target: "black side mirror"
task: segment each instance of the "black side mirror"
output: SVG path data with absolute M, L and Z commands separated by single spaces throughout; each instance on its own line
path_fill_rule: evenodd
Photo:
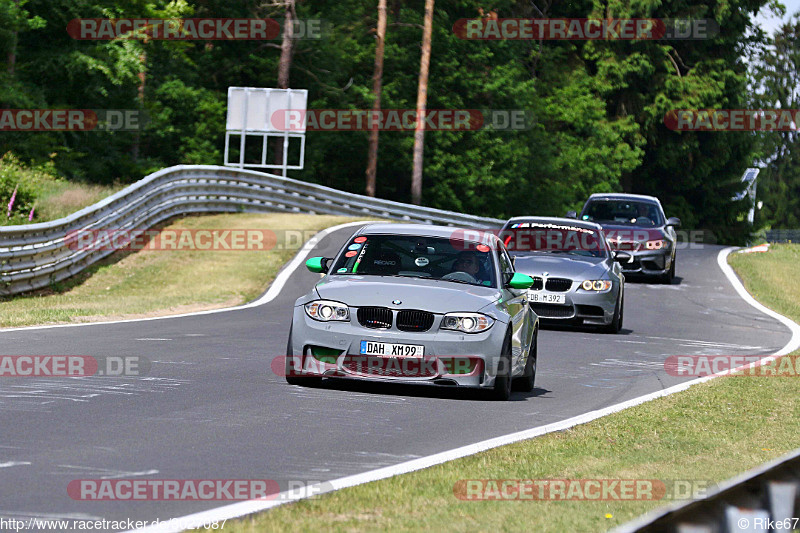
M 577 212 L 575 211 L 568 211 L 566 215 L 566 219 L 567 218 L 577 219 Z
M 681 225 L 681 221 L 679 218 L 675 217 L 670 217 L 667 221 L 666 226 L 680 227 Z

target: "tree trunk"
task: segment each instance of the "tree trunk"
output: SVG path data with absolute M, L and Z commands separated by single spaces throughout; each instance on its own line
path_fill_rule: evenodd
M 140 55 L 140 61 L 141 67 L 138 76 L 139 80 L 138 91 L 138 105 L 141 112 L 144 108 L 144 103 L 146 79 L 146 73 L 147 55 L 144 50 Z M 134 134 L 134 141 L 131 151 L 133 160 L 137 161 L 139 157 L 141 141 L 140 130 L 137 128 Z
M 411 186 L 412 202 L 417 205 L 421 204 L 423 159 L 425 124 L 424 119 L 426 112 L 428 79 L 431 45 L 432 23 L 434 0 L 426 0 L 421 60 L 416 111 L 416 123 L 413 153 L 413 159 L 412 182 Z
M 384 48 L 387 19 L 387 13 L 386 0 L 379 0 L 378 9 L 377 37 L 373 79 L 373 93 L 374 97 L 373 108 L 373 114 L 377 116 L 381 109 L 382 74 L 383 70 Z M 374 198 L 376 190 L 376 173 L 378 153 L 379 137 L 379 132 L 376 121 L 370 131 L 369 140 L 367 169 L 366 170 L 366 194 Z
M 286 0 L 282 42 L 278 73 L 277 88 L 282 89 L 289 89 L 290 69 L 292 60 L 293 48 L 293 21 L 295 17 L 295 0 Z M 276 137 L 273 142 L 273 146 L 275 154 L 274 159 L 274 165 L 283 165 L 283 160 L 284 138 Z
M 13 76 L 15 71 L 16 53 L 16 48 L 17 32 L 14 32 L 12 38 L 13 42 L 11 51 L 8 52 L 7 57 L 7 70 L 9 75 Z
M 7 55 L 7 71 L 9 75 L 13 76 L 15 72 L 16 54 L 18 35 L 18 31 L 15 29 L 12 34 L 11 47 Z M 15 15 L 18 15 L 19 9 L 19 0 L 15 0 Z

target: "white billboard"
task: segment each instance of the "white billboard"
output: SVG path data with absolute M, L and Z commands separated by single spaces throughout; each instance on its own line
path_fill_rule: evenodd
M 224 164 L 228 166 L 262 168 L 282 168 L 284 177 L 288 169 L 298 170 L 303 168 L 307 101 L 308 93 L 306 89 L 284 89 L 245 87 L 229 87 L 228 94 Z M 268 137 L 283 137 L 283 165 L 267 164 Z M 258 136 L 263 137 L 260 161 L 246 161 L 245 156 L 246 140 L 248 136 Z M 288 164 L 289 138 L 300 138 L 300 155 L 299 162 L 295 164 Z M 231 135 L 240 135 L 239 157 L 237 161 L 229 161 Z M 290 130 L 287 126 L 287 118 L 290 112 L 298 112 L 291 115 L 302 117 L 301 123 L 293 122 Z

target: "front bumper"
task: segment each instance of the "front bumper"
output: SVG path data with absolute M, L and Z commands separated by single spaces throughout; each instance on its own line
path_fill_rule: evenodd
M 292 353 L 287 354 L 287 372 L 292 371 L 293 375 L 359 379 L 377 381 L 473 387 L 492 387 L 496 375 L 506 331 L 506 324 L 498 321 L 487 331 L 475 334 L 438 329 L 443 315 L 436 315 L 432 327 L 426 332 L 399 331 L 394 325 L 387 329 L 375 329 L 364 327 L 358 321 L 356 308 L 350 308 L 350 322 L 322 322 L 310 319 L 301 305 L 294 308 L 292 331 Z M 360 352 L 362 341 L 401 344 L 421 345 L 425 348 L 423 358 L 363 356 Z
M 672 261 L 671 248 L 663 248 L 660 250 L 625 251 L 631 255 L 632 261 L 621 261 L 620 264 L 624 274 L 629 275 L 659 276 L 667 273 L 671 267 Z
M 579 289 L 579 283 L 574 281 L 569 291 L 560 294 L 564 294 L 566 302 L 562 304 L 530 302 L 531 309 L 545 322 L 555 322 L 590 325 L 608 325 L 613 321 L 619 287 L 618 283 L 614 282 L 613 286 L 607 291 L 598 293 Z M 536 292 L 540 293 L 549 291 L 529 291 L 529 296 Z

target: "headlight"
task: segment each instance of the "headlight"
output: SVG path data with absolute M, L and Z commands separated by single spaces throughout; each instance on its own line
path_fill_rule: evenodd
M 581 289 L 587 291 L 591 291 L 600 292 L 609 290 L 612 286 L 612 282 L 607 280 L 586 280 L 581 283 Z
M 646 249 L 651 250 L 658 250 L 664 247 L 665 243 L 664 240 L 650 240 L 652 241 L 647 241 L 645 245 Z
M 320 321 L 349 321 L 349 308 L 344 304 L 339 302 L 323 300 L 318 300 L 305 304 L 304 307 L 307 315 L 313 319 Z
M 443 318 L 440 328 L 444 329 L 461 331 L 467 333 L 476 333 L 488 330 L 494 324 L 494 319 L 479 313 L 448 313 Z

